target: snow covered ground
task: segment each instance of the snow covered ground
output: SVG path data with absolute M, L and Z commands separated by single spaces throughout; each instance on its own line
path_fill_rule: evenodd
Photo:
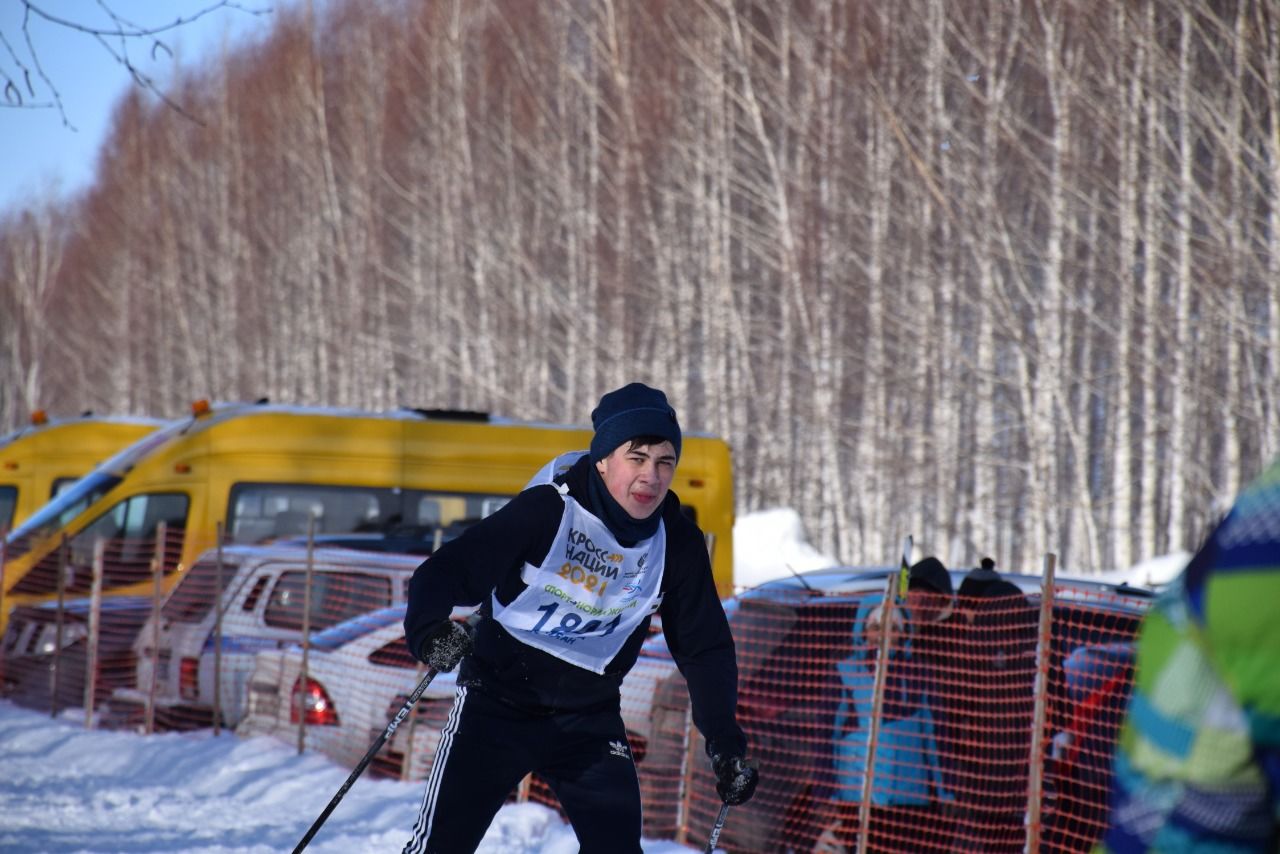
M 0 702 L 0 852 L 183 852 L 209 854 L 253 854 L 291 850 L 351 772 L 316 753 L 299 756 L 291 746 L 269 738 L 242 739 L 230 734 L 168 733 L 145 737 L 130 733 L 86 731 L 79 713 L 57 719 Z M 306 850 L 323 854 L 399 851 L 406 840 L 422 794 L 422 785 L 365 777 L 357 781 Z M 743 516 L 735 529 L 735 582 L 740 587 L 758 584 L 771 578 L 838 563 L 808 545 L 797 513 L 781 508 Z M 553 810 L 534 804 L 504 806 L 479 850 L 493 854 L 570 854 L 577 851 L 576 838 Z M 1187 554 L 1156 559 L 1105 579 L 1139 584 L 1164 582 L 1182 568 Z M 669 841 L 644 841 L 645 854 L 686 854 L 692 849 Z M 693 838 L 699 849 L 705 838 Z
M 85 730 L 79 713 L 56 719 L 0 701 L 0 852 L 185 852 L 191 854 L 261 854 L 291 851 L 350 773 L 317 753 L 298 755 L 292 747 L 268 737 L 242 739 L 228 733 L 215 738 L 210 731 L 150 735 Z M 422 785 L 364 777 L 356 782 L 307 848 L 307 852 L 346 854 L 399 851 L 407 839 L 422 795 Z M 578 850 L 576 838 L 554 811 L 536 804 L 510 804 L 501 810 L 479 850 L 491 854 L 572 854 Z M 668 841 L 645 841 L 645 854 L 687 854 L 691 849 Z

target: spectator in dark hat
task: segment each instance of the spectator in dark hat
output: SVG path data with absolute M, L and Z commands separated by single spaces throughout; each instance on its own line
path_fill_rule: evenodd
M 964 604 L 973 599 L 991 599 L 1022 594 L 1020 588 L 1002 578 L 995 568 L 995 561 L 989 557 L 983 557 L 978 568 L 970 571 L 961 582 L 958 594 Z
M 942 562 L 931 555 L 912 565 L 909 571 L 906 609 L 909 613 L 915 655 L 910 668 L 916 688 L 927 704 L 933 725 L 938 757 L 934 760 L 942 772 L 946 771 L 949 758 L 962 749 L 946 726 L 953 717 L 952 711 L 966 691 L 959 677 L 965 666 L 958 642 L 964 631 L 964 623 L 955 608 L 951 575 Z M 946 807 L 949 816 L 953 793 L 944 773 L 942 790 L 948 793 Z M 938 823 L 939 833 L 951 834 L 943 823 Z
M 909 624 L 913 631 L 927 623 L 936 623 L 951 616 L 953 588 L 949 572 L 939 559 L 929 556 L 912 565 L 908 572 L 908 590 L 905 608 L 911 615 L 905 622 L 899 605 L 891 601 L 885 603 L 867 615 L 866 632 L 867 641 L 874 647 L 878 645 L 883 618 L 886 611 L 892 615 L 895 634 L 900 633 Z M 904 641 L 905 637 L 899 637 L 898 642 Z
M 953 593 L 953 587 L 949 573 L 941 561 L 935 557 L 930 556 L 922 559 L 910 567 L 909 574 L 909 589 L 925 588 L 949 596 Z
M 935 557 L 929 556 L 920 560 L 909 568 L 908 583 L 907 608 L 913 615 L 912 623 L 936 624 L 946 620 L 951 616 L 953 608 L 953 588 L 950 574 L 942 562 Z
M 941 741 L 952 746 L 944 763 L 949 787 L 956 792 L 955 850 L 976 850 L 1014 854 L 1022 851 L 1025 841 L 1023 822 L 1028 775 L 1034 694 L 1037 613 L 1018 586 L 1000 576 L 991 558 L 983 558 L 978 569 L 970 571 L 960 583 L 956 603 L 959 618 L 953 636 L 952 670 L 959 687 L 949 701 L 936 704 Z

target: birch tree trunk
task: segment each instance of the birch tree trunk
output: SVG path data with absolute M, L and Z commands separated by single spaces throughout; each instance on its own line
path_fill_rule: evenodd
M 1170 389 L 1172 407 L 1168 440 L 1168 518 L 1165 539 L 1170 548 L 1182 548 L 1186 535 L 1186 493 L 1184 481 L 1187 458 L 1191 450 L 1188 434 L 1187 402 L 1191 377 L 1187 354 L 1194 351 L 1196 341 L 1191 325 L 1192 279 L 1190 242 L 1192 238 L 1193 160 L 1190 97 L 1192 71 L 1191 47 L 1193 28 L 1190 10 L 1184 6 L 1179 19 L 1180 31 L 1176 91 L 1178 116 L 1175 129 L 1177 148 L 1178 175 L 1176 194 L 1176 270 L 1173 280 L 1174 325 L 1171 344 L 1167 356 L 1171 378 Z
M 1134 538 L 1135 497 L 1134 492 L 1135 462 L 1133 452 L 1138 441 L 1134 423 L 1141 406 L 1141 388 L 1134 383 L 1135 339 L 1138 333 L 1138 315 L 1133 268 L 1138 262 L 1139 230 L 1141 226 L 1139 156 L 1142 128 L 1141 81 L 1145 75 L 1147 45 L 1143 39 L 1129 37 L 1129 9 L 1119 4 L 1114 13 L 1114 29 L 1121 34 L 1120 44 L 1133 43 L 1132 60 L 1127 51 L 1116 54 L 1120 65 L 1114 85 L 1122 106 L 1118 128 L 1119 177 L 1118 244 L 1119 272 L 1117 285 L 1116 352 L 1115 359 L 1117 382 L 1113 403 L 1114 453 L 1112 471 L 1112 510 L 1109 521 L 1114 566 L 1130 566 L 1135 562 L 1138 551 Z
M 1162 71 L 1154 61 L 1146 68 L 1144 104 L 1146 169 L 1142 198 L 1143 230 L 1143 250 L 1141 255 L 1143 291 L 1142 307 L 1144 324 L 1142 365 L 1142 409 L 1141 476 L 1135 496 L 1138 503 L 1137 550 L 1140 555 L 1158 555 L 1157 529 L 1163 495 L 1162 480 L 1159 474 L 1160 450 L 1158 443 L 1162 397 L 1160 393 L 1158 368 L 1162 356 L 1158 342 L 1158 331 L 1167 327 L 1159 294 L 1162 260 L 1160 254 L 1160 183 L 1162 155 L 1159 86 Z M 1156 0 L 1148 0 L 1143 10 L 1140 40 L 1155 44 Z

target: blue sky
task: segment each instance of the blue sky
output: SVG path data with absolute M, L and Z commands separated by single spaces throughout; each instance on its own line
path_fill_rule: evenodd
M 93 36 L 61 27 L 31 15 L 29 31 L 41 65 L 61 96 L 67 126 L 56 108 L 14 108 L 0 105 L 0 214 L 21 207 L 49 192 L 63 198 L 87 188 L 93 181 L 98 155 L 115 105 L 133 83 L 127 73 Z M 181 66 L 195 64 L 209 52 L 218 50 L 224 39 L 231 43 L 265 32 L 272 24 L 271 8 L 281 6 L 281 0 L 235 0 L 243 9 L 268 10 L 268 14 L 251 14 L 238 8 L 219 8 L 193 22 L 158 37 L 174 52 L 172 58 L 162 51 L 153 54 L 150 40 L 129 40 L 129 58 L 162 86 Z M 104 0 L 117 15 L 139 26 L 161 26 L 218 5 L 217 0 Z M 9 47 L 0 44 L 0 72 L 14 79 L 17 74 L 9 49 L 31 65 L 22 30 L 23 4 L 14 0 L 0 0 L 0 31 Z M 97 26 L 110 25 L 100 3 L 89 0 L 32 0 L 32 4 L 54 15 Z M 45 85 L 38 81 L 35 101 L 51 101 Z M 0 75 L 0 88 L 7 81 Z

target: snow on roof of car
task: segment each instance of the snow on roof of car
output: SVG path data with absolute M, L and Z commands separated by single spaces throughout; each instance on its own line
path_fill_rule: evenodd
M 313 649 L 334 650 L 364 636 L 391 625 L 403 622 L 405 614 L 405 604 L 386 607 L 362 614 L 312 635 L 310 644 Z

